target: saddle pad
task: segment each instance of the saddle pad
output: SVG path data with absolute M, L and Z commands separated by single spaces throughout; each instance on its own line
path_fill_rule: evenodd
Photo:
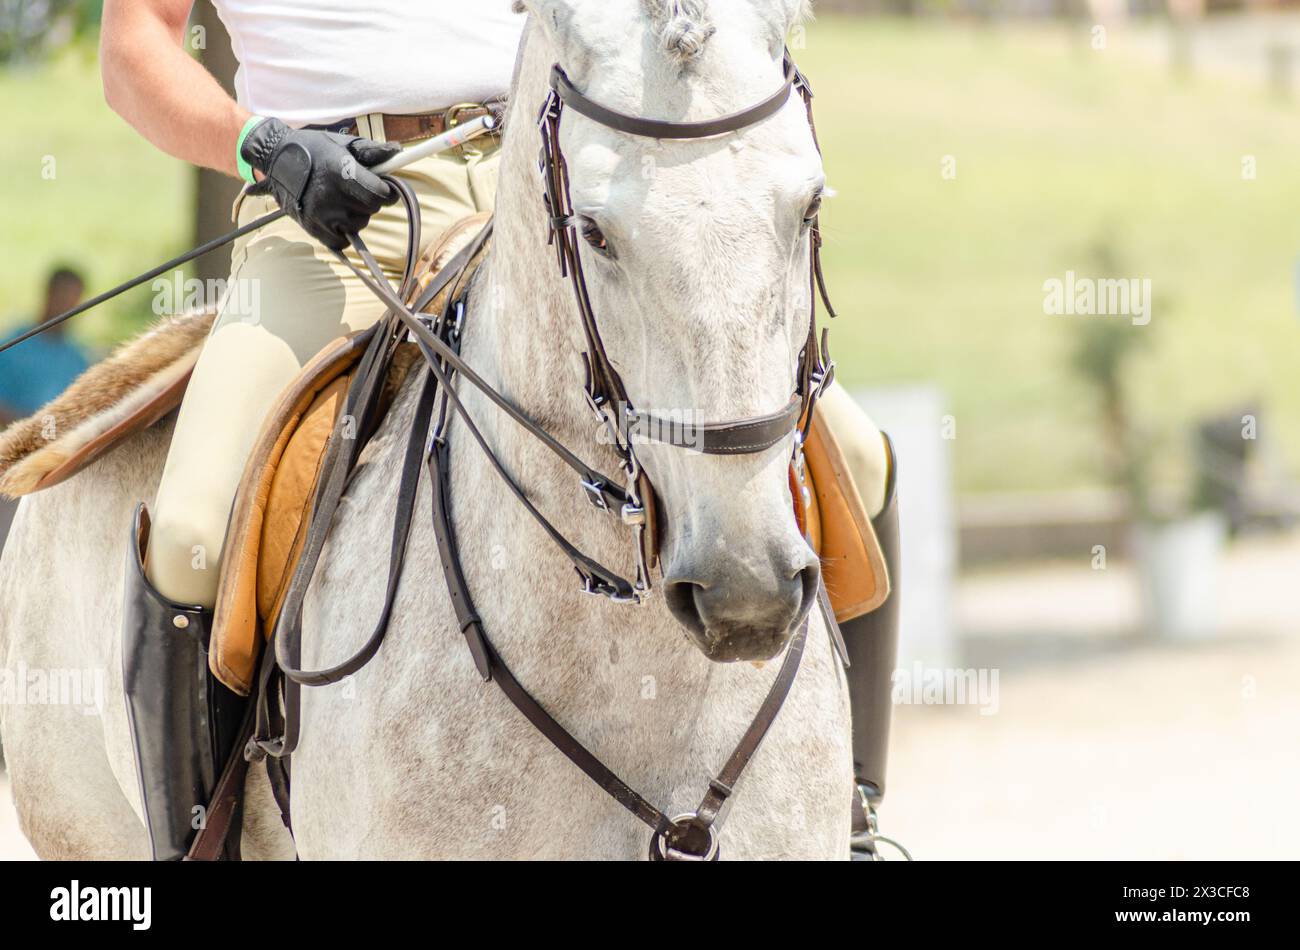
M 842 623 L 873 611 L 886 600 L 890 592 L 890 581 L 883 551 L 837 440 L 818 408 L 814 407 L 812 423 L 803 450 L 805 466 L 802 472 L 792 466 L 791 482 L 798 522 L 821 561 L 824 581 L 837 621 Z
M 215 316 L 214 309 L 165 318 L 114 351 L 109 357 L 84 371 L 63 393 L 28 418 L 14 423 L 0 435 L 0 494 L 16 498 L 58 485 L 134 434 L 148 428 L 178 406 Z

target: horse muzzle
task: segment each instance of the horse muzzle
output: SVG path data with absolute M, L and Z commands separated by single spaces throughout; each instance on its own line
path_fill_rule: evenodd
M 665 600 L 672 614 L 707 658 L 716 662 L 756 661 L 768 660 L 780 653 L 815 601 L 821 569 L 815 555 L 810 551 L 795 564 L 768 563 L 760 567 L 747 557 L 713 564 L 709 572 L 674 572 L 664 582 Z

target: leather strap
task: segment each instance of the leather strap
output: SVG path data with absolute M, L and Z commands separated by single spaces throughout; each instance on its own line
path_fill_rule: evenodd
M 243 753 L 244 746 L 252 734 L 256 717 L 255 702 L 249 702 L 246 706 L 244 719 L 207 807 L 206 820 L 197 833 L 185 859 L 189 861 L 218 861 L 229 858 L 239 859 L 239 829 L 242 822 L 242 804 L 249 763 Z
M 513 478 L 483 436 L 449 381 L 449 367 L 471 382 L 532 435 L 553 451 L 583 477 L 585 486 L 600 485 L 599 494 L 604 498 L 618 499 L 620 495 L 609 480 L 582 463 L 547 432 L 517 409 L 461 359 L 458 353 L 427 326 L 397 298 L 374 260 L 355 236 L 354 244 L 360 246 L 362 258 L 371 272 L 368 276 L 340 254 L 340 260 L 353 271 L 363 283 L 392 308 L 392 312 L 423 350 L 429 369 L 442 387 L 443 395 L 457 411 L 500 477 L 520 503 L 546 532 L 556 545 L 573 563 L 585 582 L 598 584 L 601 592 L 608 592 L 616 599 L 634 599 L 633 584 L 580 551 L 536 508 L 523 489 Z M 418 214 L 418 205 L 408 211 Z
M 752 107 L 711 120 L 684 123 L 650 119 L 629 115 L 606 107 L 592 100 L 576 89 L 558 63 L 552 67 L 550 82 L 552 90 L 573 110 L 609 128 L 632 135 L 661 139 L 701 139 L 734 132 L 754 125 L 774 115 L 784 107 L 799 74 L 792 60 L 787 59 L 785 81 L 775 93 Z
M 803 400 L 795 395 L 784 409 L 769 415 L 735 422 L 692 424 L 677 423 L 651 414 L 629 410 L 625 415 L 627 428 L 633 440 L 642 439 L 715 455 L 753 454 L 768 449 L 783 439 L 795 429 L 802 414 Z
M 268 680 L 259 690 L 258 719 L 252 754 L 282 757 L 293 753 L 299 739 L 300 686 L 327 686 L 359 671 L 376 655 L 384 640 L 400 580 L 415 505 L 420 456 L 433 413 L 434 380 L 441 384 L 446 398 L 450 398 L 503 480 L 584 577 L 593 577 L 631 598 L 632 584 L 574 547 L 536 508 L 490 448 L 457 397 L 441 364 L 451 364 L 503 407 L 591 483 L 603 486 L 602 495 L 617 504 L 623 500 L 620 492 L 505 400 L 460 359 L 459 355 L 425 325 L 390 288 L 378 264 L 357 235 L 352 241 L 371 273 L 367 277 L 342 254 L 338 255 L 390 309 L 358 369 L 359 384 L 349 393 L 348 413 L 361 421 L 378 417 L 370 403 L 383 385 L 386 343 L 396 336 L 395 326 L 414 335 L 428 361 L 432 379 L 422 392 L 406 450 L 392 537 L 386 594 L 378 622 L 360 650 L 342 662 L 325 669 L 309 671 L 301 668 L 302 608 L 355 459 L 377 422 L 359 424 L 360 437 L 348 440 L 337 433 L 331 438 L 323 468 L 326 473 L 314 504 L 304 550 L 289 587 L 273 641 L 279 673 L 283 678 L 283 730 L 276 729 L 274 704 L 278 702 Z M 491 231 L 487 230 L 458 255 L 417 299 L 417 304 L 431 300 L 464 271 L 485 243 Z M 418 255 L 418 203 L 408 185 L 398 179 L 388 178 L 406 204 L 413 234 L 402 288 L 409 289 Z M 483 673 L 483 658 L 475 657 Z
M 388 142 L 407 144 L 438 136 L 453 128 L 475 119 L 490 115 L 499 122 L 504 114 L 507 101 L 505 96 L 482 104 L 472 103 L 419 114 L 386 114 L 362 117 L 363 122 L 355 118 L 333 123 L 306 126 L 311 129 L 366 137 Z M 375 125 L 382 130 L 382 135 L 375 134 Z
M 447 442 L 437 442 L 426 460 L 434 492 L 433 525 L 444 567 L 444 578 L 476 664 L 486 659 L 486 678 L 492 679 L 516 708 L 558 749 L 604 791 L 659 835 L 669 834 L 677 825 L 628 785 L 575 738 L 519 683 L 486 635 L 459 564 L 459 557 L 449 505 L 450 485 Z M 782 666 L 758 712 L 701 802 L 694 817 L 707 829 L 719 824 L 720 812 L 778 714 L 792 686 L 805 650 L 808 624 L 806 617 L 787 649 Z
M 560 127 L 565 106 L 607 127 L 630 134 L 662 138 L 690 139 L 735 132 L 773 115 L 787 103 L 791 88 L 797 88 L 804 100 L 815 145 L 818 139 L 812 117 L 812 89 L 786 52 L 784 85 L 777 93 L 752 108 L 703 123 L 673 123 L 630 116 L 598 104 L 576 89 L 557 63 L 551 73 L 552 92 L 539 113 L 538 122 L 543 141 L 540 165 L 545 185 L 544 198 L 551 226 L 550 241 L 555 248 L 562 276 L 570 279 L 587 343 L 588 399 L 596 413 L 623 435 L 628 423 L 643 430 L 646 437 L 680 447 L 700 449 L 711 454 L 740 454 L 765 451 L 797 427 L 805 436 L 815 401 L 834 376 L 824 333 L 818 338 L 816 304 L 819 295 L 834 317 L 825 285 L 820 256 L 822 240 L 818 221 L 810 226 L 810 307 L 808 337 L 798 357 L 793 405 L 771 416 L 680 429 L 657 417 L 636 410 L 604 346 L 587 287 L 572 204 L 567 163 L 560 145 Z M 619 446 L 630 467 L 638 468 L 630 440 Z M 652 487 L 640 493 L 651 498 Z M 643 564 L 653 558 L 643 552 Z

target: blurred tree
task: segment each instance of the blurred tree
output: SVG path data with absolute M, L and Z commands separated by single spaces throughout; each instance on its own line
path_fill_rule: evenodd
M 232 204 L 240 188 L 240 182 L 225 175 L 208 169 L 196 169 L 194 243 L 199 244 L 231 229 L 230 213 Z M 201 37 L 201 45 L 197 50 L 202 63 L 229 94 L 234 95 L 234 77 L 238 66 L 229 37 L 212 3 L 198 3 L 192 13 L 191 36 Z M 195 276 L 203 280 L 223 278 L 229 275 L 229 251 L 207 254 L 195 263 Z
M 1139 521 L 1150 521 L 1154 516 L 1149 475 L 1150 443 L 1137 428 L 1126 381 L 1130 360 L 1150 339 L 1149 327 L 1136 328 L 1129 321 L 1106 318 L 1083 317 L 1078 325 L 1071 360 L 1071 365 L 1094 392 L 1101 418 L 1106 456 L 1105 464 L 1110 482 L 1125 492 L 1129 500 L 1129 517 Z M 1094 274 L 1119 277 L 1127 273 L 1110 238 L 1098 238 L 1090 249 L 1088 256 Z
M 102 14 L 102 0 L 0 0 L 0 63 L 38 60 L 73 42 L 95 37 Z M 234 56 L 228 35 L 211 3 L 196 3 L 185 42 L 227 91 L 233 95 L 233 82 L 238 63 Z M 239 189 L 239 183 L 222 174 L 199 168 L 196 174 L 194 226 L 194 242 L 200 243 L 230 229 L 230 207 Z M 229 255 L 215 253 L 195 263 L 196 276 L 203 279 L 227 276 Z
M 0 63 L 39 59 L 71 41 L 96 31 L 102 13 L 102 0 L 0 0 Z

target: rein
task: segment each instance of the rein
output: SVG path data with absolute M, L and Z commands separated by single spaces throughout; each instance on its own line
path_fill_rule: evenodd
M 335 255 L 390 309 L 374 330 L 343 412 L 359 421 L 357 437 L 346 440 L 337 428 L 329 441 L 304 548 L 269 649 L 264 650 L 244 755 L 229 763 L 218 787 L 238 796 L 243 784 L 231 776 L 265 758 L 276 797 L 288 824 L 288 759 L 299 743 L 301 687 L 334 684 L 363 668 L 380 650 L 392 614 L 415 509 L 421 466 L 428 471 L 432 494 L 433 528 L 451 603 L 480 676 L 496 683 L 506 697 L 551 743 L 608 794 L 652 830 L 648 856 L 653 860 L 717 860 L 721 812 L 789 695 L 805 651 L 809 618 L 802 619 L 762 704 L 694 812 L 669 817 L 624 782 L 546 711 L 515 677 L 487 635 L 464 576 L 452 518 L 448 426 L 457 415 L 505 485 L 575 567 L 585 592 L 637 604 L 646 596 L 655 559 L 654 490 L 637 459 L 628 425 L 656 418 L 633 410 L 622 380 L 606 354 L 585 280 L 559 132 L 565 104 L 589 119 L 633 135 L 687 140 L 739 131 L 776 114 L 797 87 L 811 115 L 811 89 L 787 55 L 782 89 L 752 108 L 704 123 L 670 123 L 627 116 L 594 103 L 576 90 L 557 64 L 552 70 L 551 89 L 538 120 L 544 144 L 541 161 L 551 238 L 562 272 L 572 283 L 586 339 L 587 402 L 614 438 L 625 481 L 624 489 L 577 457 L 484 380 L 459 355 L 470 266 L 485 250 L 492 225 L 451 261 L 427 288 L 416 295 L 415 271 L 420 243 L 419 204 L 409 185 L 393 177 L 384 179 L 397 190 L 409 218 L 408 248 L 401 284 L 394 289 L 360 236 L 350 237 L 364 270 L 338 251 Z M 301 668 L 303 606 L 331 526 L 362 449 L 381 421 L 380 396 L 395 347 L 409 338 L 420 348 L 428 374 L 422 381 L 403 460 L 393 528 L 385 599 L 377 624 L 362 648 L 347 660 L 319 671 Z M 493 451 L 459 396 L 454 382 L 459 375 L 574 470 L 594 507 L 617 514 L 633 533 L 637 562 L 636 577 L 629 581 L 579 550 L 533 504 Z M 794 431 L 797 454 L 816 400 L 833 375 L 823 336 L 818 341 L 815 300 L 818 290 L 830 310 L 820 266 L 820 234 L 814 220 L 810 234 L 812 306 L 807 340 L 799 355 L 796 389 L 788 405 L 770 415 L 704 426 L 703 452 L 725 455 L 765 452 Z M 218 853 L 213 840 L 230 832 L 235 821 L 225 820 L 201 831 L 192 856 Z M 839 632 L 824 596 L 817 597 L 834 644 Z M 211 812 L 225 816 L 238 811 L 224 799 L 212 803 Z M 446 304 L 438 315 L 421 312 L 446 290 Z M 698 444 L 669 435 L 668 444 L 699 449 Z

